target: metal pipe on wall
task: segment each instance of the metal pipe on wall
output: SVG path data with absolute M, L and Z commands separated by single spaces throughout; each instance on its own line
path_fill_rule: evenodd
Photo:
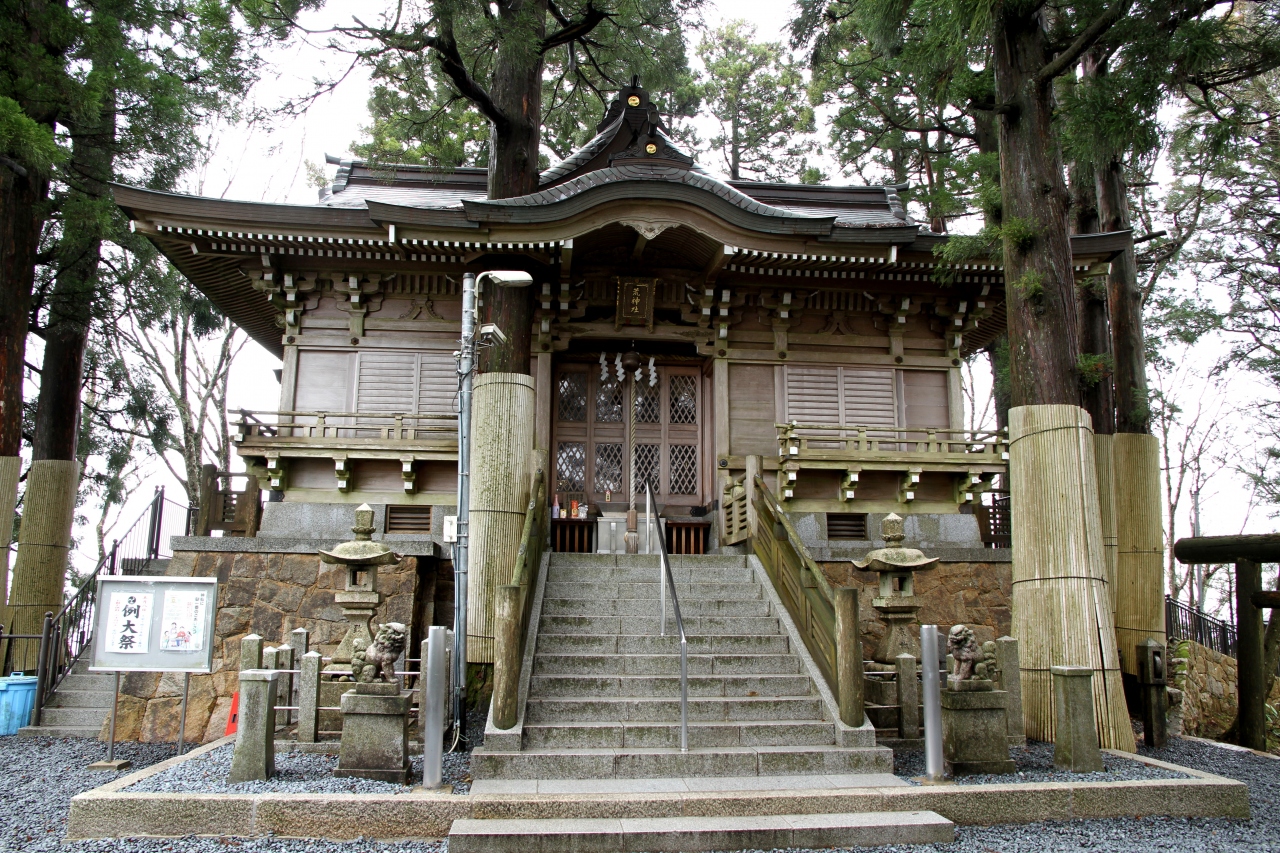
M 457 541 L 454 547 L 455 590 L 453 676 L 453 707 L 455 742 L 466 739 L 466 711 L 465 707 L 466 673 L 469 487 L 470 473 L 470 427 L 475 345 L 475 327 L 477 292 L 475 275 L 467 272 L 463 277 L 462 334 L 458 368 L 459 380 Z

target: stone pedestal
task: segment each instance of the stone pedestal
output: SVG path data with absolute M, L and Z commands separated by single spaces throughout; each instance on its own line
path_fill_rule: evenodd
M 334 602 L 341 607 L 344 617 L 353 624 L 332 656 L 332 665 L 325 670 L 330 673 L 350 673 L 350 665 L 356 640 L 362 640 L 366 646 L 372 642 L 373 638 L 369 628 L 370 621 L 381 601 L 381 594 L 372 590 L 348 590 L 334 593 Z
M 344 719 L 338 767 L 334 776 L 367 778 L 382 781 L 407 783 L 410 771 L 408 733 L 411 692 L 401 690 L 396 683 L 357 684 L 341 696 L 341 706 Z
M 1006 691 L 975 688 L 959 690 L 948 689 L 941 692 L 944 769 L 946 776 L 986 774 L 1010 774 L 1015 772 L 1015 766 L 1009 755 L 1006 714 L 1008 695 Z M 972 679 L 959 684 L 975 684 Z
M 239 689 L 240 693 L 238 725 L 228 783 L 265 780 L 275 776 L 273 727 L 280 672 L 256 669 L 242 671 L 239 675 Z
M 1053 682 L 1056 722 L 1054 762 L 1056 767 L 1078 773 L 1103 771 L 1103 767 L 1094 713 L 1092 680 L 1093 670 L 1089 667 L 1067 666 L 1052 666 L 1051 670 Z

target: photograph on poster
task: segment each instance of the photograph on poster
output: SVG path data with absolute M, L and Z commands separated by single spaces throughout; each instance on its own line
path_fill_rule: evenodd
M 203 628 L 208 600 L 208 590 L 184 590 L 170 589 L 165 591 L 161 619 L 161 649 L 165 651 L 201 651 L 204 646 Z
M 108 653 L 145 654 L 148 650 L 150 635 L 153 593 L 131 592 L 114 592 L 110 595 L 106 639 Z

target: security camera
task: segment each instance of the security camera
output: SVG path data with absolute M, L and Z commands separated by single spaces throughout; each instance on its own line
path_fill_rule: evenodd
M 491 344 L 496 344 L 501 345 L 506 343 L 506 336 L 496 324 L 488 323 L 481 326 L 479 330 L 479 336 L 484 343 Z

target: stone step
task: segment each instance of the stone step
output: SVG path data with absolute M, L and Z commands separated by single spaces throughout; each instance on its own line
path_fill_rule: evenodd
M 589 634 L 540 634 L 537 643 L 537 653 L 594 654 L 678 654 L 679 642 L 669 624 L 669 631 L 666 637 L 650 633 L 633 635 Z M 690 654 L 786 654 L 790 653 L 789 638 L 782 634 L 762 636 L 736 635 L 704 635 L 687 637 L 687 649 Z
M 540 698 L 593 696 L 598 697 L 647 697 L 678 696 L 680 692 L 680 678 L 665 676 L 605 676 L 533 675 L 530 684 L 530 695 Z M 745 697 L 768 696 L 808 696 L 811 691 L 811 682 L 807 675 L 713 675 L 709 676 L 689 676 L 688 681 L 688 696 L 734 696 Z
M 524 749 L 647 748 L 678 748 L 680 744 L 680 727 L 678 723 L 639 722 L 635 723 L 586 723 L 526 725 L 524 731 Z M 835 743 L 834 724 L 818 720 L 800 720 L 776 721 L 766 720 L 735 723 L 723 722 L 690 722 L 688 728 L 688 743 L 691 748 L 754 746 L 804 746 L 831 745 Z
M 615 555 L 598 554 L 551 553 L 550 566 L 554 568 L 565 567 L 582 567 L 586 568 L 605 567 L 646 567 L 657 566 L 659 557 L 655 554 Z M 670 555 L 670 564 L 673 570 L 680 568 L 742 568 L 748 565 L 746 555 Z
M 548 583 L 572 582 L 627 583 L 657 583 L 659 575 L 656 562 L 642 567 L 623 567 L 549 566 L 547 574 Z M 672 579 L 677 585 L 691 583 L 757 583 L 754 570 L 748 567 L 712 567 L 672 568 Z
M 41 719 L 41 727 L 91 727 L 96 735 L 109 712 L 109 708 L 94 708 L 72 707 L 68 708 L 46 707 L 42 710 Z
M 592 581 L 559 581 L 546 584 L 545 597 L 561 599 L 660 599 L 660 587 L 656 581 L 643 583 Z M 682 604 L 687 600 L 702 599 L 743 600 L 754 600 L 764 597 L 759 583 L 729 583 L 695 582 L 691 583 L 677 583 L 677 594 Z
M 24 737 L 77 738 L 97 738 L 101 732 L 101 725 L 95 726 L 87 726 L 45 725 L 42 719 L 42 725 L 38 727 L 27 726 L 19 729 L 18 735 Z
M 458 819 L 453 822 L 448 840 L 449 853 L 636 853 L 700 853 L 713 850 L 823 848 L 898 845 L 946 844 L 955 840 L 955 824 L 932 811 L 754 816 L 715 816 L 603 819 Z
M 610 634 L 615 635 L 658 634 L 659 628 L 656 612 L 651 618 L 632 617 L 543 614 L 540 619 L 539 634 Z M 691 616 L 683 620 L 687 636 L 732 634 L 771 635 L 781 634 L 779 619 L 773 616 L 743 617 L 709 616 Z M 677 634 L 674 615 L 668 612 L 667 634 Z
M 686 752 L 675 749 L 563 749 L 510 752 L 491 751 L 482 746 L 473 751 L 471 769 L 474 778 L 497 779 L 547 779 L 648 778 L 687 776 L 724 776 L 868 773 L 890 773 L 892 769 L 892 751 L 883 747 L 841 748 L 833 746 L 778 746 L 691 748 Z
M 585 654 L 552 654 L 539 651 L 535 658 L 533 675 L 565 674 L 579 675 L 678 675 L 680 670 L 680 657 L 678 653 L 653 655 Z M 796 674 L 801 671 L 801 661 L 791 654 L 758 655 L 704 654 L 691 654 L 686 657 L 688 675 L 735 674 Z
M 94 691 L 112 692 L 114 688 L 114 679 L 111 675 L 96 673 L 87 673 L 81 672 L 78 665 L 66 675 L 58 687 L 58 692 L 65 690 Z
M 659 618 L 660 604 L 657 598 L 544 598 L 542 613 L 544 617 L 552 615 L 597 615 Z M 690 617 L 709 615 L 744 617 L 762 617 L 771 615 L 771 603 L 765 599 L 735 600 L 703 599 L 680 599 L 681 612 L 687 623 Z M 674 619 L 673 604 L 668 599 L 667 606 L 668 617 Z
M 58 689 L 44 709 L 57 708 L 88 708 L 109 710 L 114 696 L 112 690 L 89 690 L 67 689 L 64 682 Z
M 678 722 L 680 715 L 679 698 L 619 698 L 601 697 L 579 698 L 572 697 L 554 698 L 537 697 L 528 699 L 525 716 L 525 725 L 552 724 L 566 721 L 589 722 Z M 688 717 L 691 722 L 816 720 L 822 718 L 822 701 L 816 696 L 761 697 L 690 697 L 688 703 Z

